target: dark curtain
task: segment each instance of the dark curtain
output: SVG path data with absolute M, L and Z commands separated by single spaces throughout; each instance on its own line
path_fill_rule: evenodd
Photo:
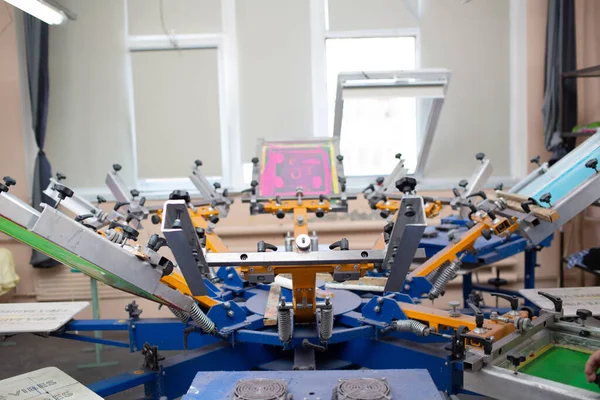
M 562 129 L 569 130 L 577 124 L 577 88 L 575 79 L 569 79 L 565 81 L 564 92 L 562 99 L 564 108 L 563 115 L 564 121 L 561 121 L 560 107 L 561 97 L 560 89 L 561 73 L 576 70 L 576 44 L 575 21 L 575 7 L 574 0 L 548 0 L 548 14 L 546 38 L 544 102 L 542 112 L 543 118 L 545 146 L 547 150 L 552 152 L 550 163 L 557 161 L 574 148 L 576 139 L 570 138 L 561 138 Z
M 32 195 L 32 204 L 36 209 L 41 210 L 40 203 L 54 204 L 53 200 L 43 194 L 43 190 L 48 186 L 51 175 L 51 166 L 43 150 L 45 140 L 48 109 L 49 86 L 48 71 L 48 24 L 24 12 L 24 21 L 26 56 L 31 113 L 32 127 L 38 148 L 38 152 L 35 162 Z M 43 254 L 34 250 L 30 262 L 34 267 L 45 268 L 60 264 Z

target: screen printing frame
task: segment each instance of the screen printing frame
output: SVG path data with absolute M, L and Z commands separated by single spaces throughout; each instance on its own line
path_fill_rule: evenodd
M 415 92 L 410 97 L 433 100 L 427 118 L 421 119 L 427 122 L 422 127 L 422 133 L 417 132 L 417 163 L 413 175 L 419 180 L 424 179 L 424 172 L 443 105 L 450 79 L 451 73 L 448 69 L 422 69 L 420 70 L 371 71 L 363 71 L 343 72 L 338 75 L 335 104 L 334 117 L 333 137 L 341 139 L 344 102 L 344 98 L 357 97 L 370 97 L 367 95 L 393 95 L 407 97 L 400 92 Z
M 311 146 L 319 146 L 317 145 L 329 146 L 334 154 L 330 154 L 331 170 L 332 189 L 331 193 L 324 194 L 327 196 L 334 196 L 339 195 L 343 192 L 341 189 L 341 181 L 345 178 L 342 160 L 337 159 L 340 155 L 339 138 L 334 137 L 332 138 L 328 137 L 326 138 L 296 139 L 288 140 L 267 140 L 260 138 L 257 142 L 257 156 L 258 162 L 253 163 L 252 179 L 258 182 L 258 187 L 257 200 L 262 201 L 274 198 L 276 196 L 264 196 L 260 194 L 261 183 L 264 165 L 262 164 L 266 159 L 265 151 L 271 146 L 283 146 L 291 149 L 295 146 L 300 146 L 304 145 Z M 309 194 L 303 197 L 310 198 Z M 282 199 L 290 196 L 281 196 Z

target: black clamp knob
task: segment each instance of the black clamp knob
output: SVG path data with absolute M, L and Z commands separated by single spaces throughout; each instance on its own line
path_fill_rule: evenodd
M 346 251 L 349 250 L 349 243 L 348 239 L 344 238 L 342 238 L 342 239 L 331 244 L 330 243 L 329 249 L 333 250 L 334 249 L 338 248 L 342 251 Z
M 366 195 L 367 192 L 371 192 L 375 190 L 374 186 L 373 184 L 369 184 L 366 188 L 362 190 L 362 193 Z
M 529 306 L 521 306 L 520 309 L 520 311 L 525 311 L 527 314 L 527 318 L 531 319 L 535 316 L 535 312 L 533 308 Z
M 323 209 L 321 208 L 319 208 L 315 210 L 315 214 L 317 218 L 321 218 L 324 217 L 325 213 Z
M 137 189 L 132 189 L 131 188 L 130 193 L 133 199 L 136 197 L 137 197 L 141 194 L 140 193 Z
M 530 159 L 530 163 L 537 164 L 538 166 L 542 165 L 540 163 L 540 157 L 541 156 L 537 155 L 535 156 Z
M 183 190 L 173 190 L 169 195 L 169 200 L 184 200 L 188 204 L 191 200 L 190 194 L 187 191 Z
M 464 189 L 468 186 L 468 181 L 464 179 L 458 182 L 458 185 Z
M 378 186 L 380 186 L 384 183 L 385 179 L 384 177 L 380 176 L 378 177 L 377 177 L 375 181 Z
M 341 192 L 345 192 L 346 190 L 346 178 L 344 177 L 338 177 L 338 182 L 340 183 L 341 187 Z
M 485 153 L 481 152 L 480 152 L 475 155 L 475 156 L 477 160 L 483 162 L 483 161 L 485 157 Z
M 391 233 L 393 229 L 394 225 L 394 223 L 393 222 L 388 222 L 383 228 L 384 233 L 392 234 Z
M 494 190 L 498 191 L 502 191 L 503 189 L 503 183 L 501 183 L 497 184 L 494 188 Z
M 72 190 L 65 186 L 61 184 L 55 184 L 53 188 L 54 188 L 54 190 L 58 192 L 58 195 L 59 199 L 63 200 L 68 197 L 72 197 L 74 193 Z
M 398 180 L 395 183 L 396 188 L 402 193 L 407 194 L 412 192 L 415 190 L 417 183 L 416 179 L 411 177 L 403 177 Z
M 592 158 L 585 163 L 585 167 L 587 168 L 594 169 L 595 172 L 598 172 L 597 165 L 598 167 L 598 162 L 597 158 Z
M 490 229 L 483 229 L 481 232 L 482 237 L 485 239 L 489 241 L 492 237 L 492 233 Z
M 282 209 L 278 209 L 280 210 L 277 210 L 275 214 L 278 219 L 282 219 L 285 218 L 285 213 Z
M 113 208 L 114 211 L 117 211 L 122 207 L 131 203 L 129 202 L 116 202 Z
M 588 318 L 592 317 L 592 313 L 590 310 L 586 309 L 577 309 L 576 312 L 576 314 L 582 322 L 582 325 L 585 326 L 585 322 Z
M 132 227 L 128 225 L 125 225 L 121 227 L 124 235 L 127 239 L 130 239 L 136 241 L 139 235 L 138 231 Z
M 385 209 L 380 212 L 380 216 L 384 219 L 387 219 L 390 215 L 390 211 L 386 209 Z
M 453 188 L 452 190 L 454 197 L 461 197 L 461 194 L 458 188 Z
M 112 167 L 115 173 L 119 172 L 122 168 L 123 167 L 119 164 L 113 164 Z
M 330 201 L 330 200 L 326 195 L 322 194 L 320 194 L 319 197 L 319 202 L 322 203 L 325 201 Z
M 241 191 L 241 193 L 246 193 L 250 192 L 253 195 L 257 194 L 256 193 L 256 188 L 258 185 L 258 181 L 254 180 L 252 180 L 250 184 L 251 188 L 247 189 Z
M 497 277 L 488 279 L 487 283 L 493 286 L 497 289 L 498 289 L 503 286 L 508 284 L 507 280 L 500 277 L 500 269 L 496 267 L 496 276 Z
M 13 178 L 9 176 L 5 176 L 3 179 L 5 183 L 6 186 L 8 187 L 16 185 L 17 181 Z
M 512 311 L 517 311 L 517 310 L 519 306 L 519 299 L 517 296 L 504 294 L 502 293 L 491 293 L 491 296 L 493 296 L 507 300 L 510 304 L 510 306 Z
M 401 153 L 397 153 L 395 156 L 396 159 L 400 159 L 402 158 L 402 154 Z
M 9 188 L 5 185 L 1 183 L 0 184 L 0 192 L 8 192 Z
M 547 192 L 548 193 L 545 193 L 541 196 L 540 196 L 539 200 L 540 202 L 548 204 L 548 206 L 551 206 L 551 193 Z
M 522 209 L 527 213 L 530 213 L 531 211 L 530 205 L 539 205 L 539 204 L 535 199 L 531 198 L 530 197 L 527 201 L 523 202 L 520 204 Z
M 473 228 L 475 226 L 475 222 L 471 220 L 469 220 L 465 223 L 465 227 L 466 225 L 467 229 L 469 229 Z
M 480 190 L 480 191 L 473 193 L 469 194 L 471 195 L 466 196 L 466 198 L 479 197 L 480 197 L 484 200 L 488 199 L 487 198 L 487 196 L 483 190 Z
M 216 190 L 220 189 L 221 188 L 221 184 L 219 182 L 215 182 L 214 181 L 213 186 L 215 189 Z
M 282 203 L 281 198 L 278 194 L 275 198 L 275 201 L 277 205 L 281 205 Z
M 147 247 L 154 251 L 158 251 L 159 249 L 167 244 L 167 242 L 165 238 L 161 237 L 157 234 L 152 234 L 148 240 L 147 245 Z
M 96 197 L 98 205 L 106 202 L 106 200 L 103 196 L 97 195 L 97 197 Z
M 201 160 L 197 159 L 194 162 L 195 166 L 198 167 L 202 166 L 203 164 L 203 162 Z
M 222 191 L 222 196 L 224 197 L 228 197 L 228 190 L 227 188 Z
M 151 217 L 151 222 L 155 225 L 157 225 L 161 223 L 161 219 L 158 215 L 154 214 Z
M 262 240 L 257 243 L 257 252 L 266 252 L 266 250 L 278 251 L 278 247 Z
M 563 303 L 561 298 L 557 297 L 546 292 L 540 291 L 538 291 L 538 294 L 546 298 L 552 302 L 554 306 L 555 311 L 557 312 L 561 312 L 562 310 Z
M 253 157 L 251 160 L 252 164 L 256 165 L 257 163 L 258 165 L 259 159 L 257 157 Z
M 518 366 L 526 360 L 526 358 L 523 354 L 519 353 L 508 353 L 507 356 L 507 360 L 511 362 L 515 369 L 515 375 L 517 372 Z
M 344 159 L 344 156 L 342 155 L 337 155 L 336 158 L 340 164 L 341 163 L 342 163 Z
M 67 178 L 66 175 L 63 174 L 59 172 L 56 172 L 55 176 L 56 176 L 57 181 L 59 182 L 66 179 Z
M 201 239 L 205 238 L 206 234 L 205 229 L 200 227 L 196 227 L 195 230 L 196 233 L 199 239 Z
M 496 220 L 496 215 L 492 210 L 488 210 L 487 212 L 486 210 L 486 213 L 492 221 Z
M 212 224 L 217 224 L 219 221 L 220 220 L 218 216 L 217 215 L 213 215 L 209 217 L 209 222 L 214 223 Z
M 146 202 L 147 198 L 146 200 L 146 197 L 141 197 L 139 201 L 138 202 L 139 206 L 144 206 Z
M 77 222 L 81 222 L 85 220 L 86 219 L 94 217 L 94 215 L 92 214 L 84 214 L 82 215 L 78 215 L 75 217 L 75 221 Z
M 484 316 L 483 312 L 479 309 L 480 308 L 471 302 L 469 301 L 468 300 L 467 304 L 473 311 L 475 315 L 476 328 L 480 328 L 479 329 L 483 328 L 484 322 Z

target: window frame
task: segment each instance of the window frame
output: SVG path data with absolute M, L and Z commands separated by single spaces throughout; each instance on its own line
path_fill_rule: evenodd
M 175 188 L 187 190 L 193 195 L 200 194 L 187 175 L 191 174 L 193 160 L 190 160 L 190 171 L 183 171 L 181 176 L 166 178 L 140 178 L 138 173 L 137 152 L 137 137 L 135 111 L 135 99 L 133 83 L 132 53 L 139 51 L 160 51 L 173 50 L 173 42 L 177 43 L 177 48 L 183 50 L 192 50 L 213 49 L 217 50 L 218 92 L 219 100 L 219 120 L 221 144 L 221 176 L 206 176 L 210 183 L 219 182 L 224 187 L 241 187 L 242 168 L 238 160 L 241 160 L 239 110 L 239 95 L 237 62 L 236 17 L 235 0 L 221 0 L 221 32 L 197 34 L 151 35 L 126 35 L 128 53 L 126 59 L 127 85 L 133 158 L 133 174 L 136 180 L 136 188 L 149 199 L 163 198 Z M 125 1 L 126 15 L 125 22 L 128 33 L 127 18 L 128 5 Z
M 329 30 L 328 0 L 310 0 L 312 77 L 313 123 L 313 137 L 333 136 L 334 132 L 329 130 L 329 107 L 336 107 L 329 104 L 327 85 L 327 59 L 326 40 L 331 39 L 387 38 L 401 38 L 412 37 L 415 41 L 415 69 L 421 69 L 421 44 L 419 27 L 357 30 Z M 348 191 L 360 191 L 378 176 L 346 176 Z M 418 101 L 416 117 L 418 125 L 420 120 L 420 107 Z M 421 132 L 417 124 L 417 143 L 420 143 Z M 392 171 L 382 171 L 384 176 Z

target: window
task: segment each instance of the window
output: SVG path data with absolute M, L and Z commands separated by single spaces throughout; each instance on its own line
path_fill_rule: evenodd
M 389 173 L 397 163 L 394 154 L 401 153 L 406 161 L 405 165 L 410 171 L 414 171 L 417 159 L 417 100 L 413 98 L 378 97 L 369 98 L 357 98 L 345 99 L 341 133 L 340 151 L 344 156 L 344 167 L 346 176 L 369 176 Z M 342 72 L 361 71 L 366 74 L 370 71 L 400 70 L 415 69 L 417 63 L 416 56 L 416 36 L 405 36 L 403 37 L 384 37 L 330 38 L 326 39 L 327 85 L 329 132 L 333 132 L 334 110 L 338 74 Z

